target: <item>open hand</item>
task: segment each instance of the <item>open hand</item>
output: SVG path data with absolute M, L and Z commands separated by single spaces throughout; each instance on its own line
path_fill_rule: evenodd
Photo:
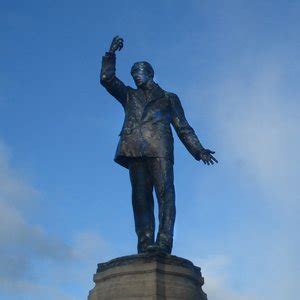
M 120 51 L 123 47 L 123 39 L 121 37 L 117 36 L 115 36 L 112 41 L 111 44 L 109 51 L 109 52 L 114 53 L 118 50 Z
M 211 165 L 215 163 L 213 162 L 218 163 L 217 159 L 211 154 L 214 154 L 215 152 L 208 149 L 202 149 L 199 153 L 198 157 L 200 161 L 201 160 L 202 160 L 204 164 Z

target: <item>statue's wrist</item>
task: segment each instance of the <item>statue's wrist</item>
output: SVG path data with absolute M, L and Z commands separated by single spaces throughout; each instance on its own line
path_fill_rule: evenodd
M 201 161 L 201 150 L 200 150 L 196 153 L 195 158 L 195 159 L 199 161 L 200 159 Z
M 206 149 L 201 145 L 201 149 L 200 147 L 199 152 L 201 155 L 204 151 L 205 152 Z
M 115 56 L 115 52 L 110 50 L 107 52 L 106 51 L 106 55 L 109 56 Z
M 196 152 L 195 159 L 197 160 L 201 160 L 202 155 L 205 150 L 205 149 L 203 146 L 202 149 L 201 147 L 197 153 Z

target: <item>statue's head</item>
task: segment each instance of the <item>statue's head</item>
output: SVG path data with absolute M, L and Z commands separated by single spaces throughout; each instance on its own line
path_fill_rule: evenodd
M 147 84 L 150 80 L 152 83 L 154 75 L 154 71 L 150 63 L 149 63 L 145 61 L 141 61 L 141 62 L 135 62 L 131 69 L 131 74 L 137 87 L 142 87 L 142 86 Z

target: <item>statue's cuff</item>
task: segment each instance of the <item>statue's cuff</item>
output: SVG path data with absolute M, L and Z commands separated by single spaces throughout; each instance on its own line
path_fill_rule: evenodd
M 116 56 L 115 53 L 111 52 L 106 52 L 105 55 L 107 57 L 112 57 L 112 58 Z
M 194 156 L 197 161 L 201 160 L 201 152 L 199 151 L 194 155 L 196 156 Z
M 206 149 L 205 148 L 201 148 L 196 154 L 194 157 L 195 157 L 195 159 L 199 161 L 200 159 L 201 161 L 201 156 L 202 152 Z

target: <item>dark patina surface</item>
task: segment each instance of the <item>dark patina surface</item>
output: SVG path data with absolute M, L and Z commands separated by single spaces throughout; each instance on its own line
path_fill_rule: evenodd
M 196 160 L 202 160 L 205 164 L 210 165 L 217 161 L 213 156 L 214 152 L 203 147 L 193 129 L 186 119 L 180 100 L 176 94 L 163 90 L 158 84 L 153 81 L 154 71 L 151 65 L 144 61 L 135 63 L 130 71 L 137 87 L 136 89 L 126 85 L 116 77 L 116 57 L 115 52 L 123 48 L 123 38 L 115 37 L 112 42 L 109 50 L 103 57 L 100 78 L 101 83 L 111 95 L 119 101 L 123 107 L 125 113 L 125 117 L 115 157 L 115 161 L 124 167 L 129 169 L 130 179 L 132 187 L 132 200 L 135 222 L 135 228 L 138 238 L 138 253 L 157 251 L 171 253 L 173 242 L 173 232 L 176 212 L 173 167 L 174 163 L 172 125 L 181 141 Z M 159 226 L 156 241 L 154 237 L 155 226 L 153 207 L 154 207 L 153 188 L 155 190 L 158 202 L 159 214 Z

